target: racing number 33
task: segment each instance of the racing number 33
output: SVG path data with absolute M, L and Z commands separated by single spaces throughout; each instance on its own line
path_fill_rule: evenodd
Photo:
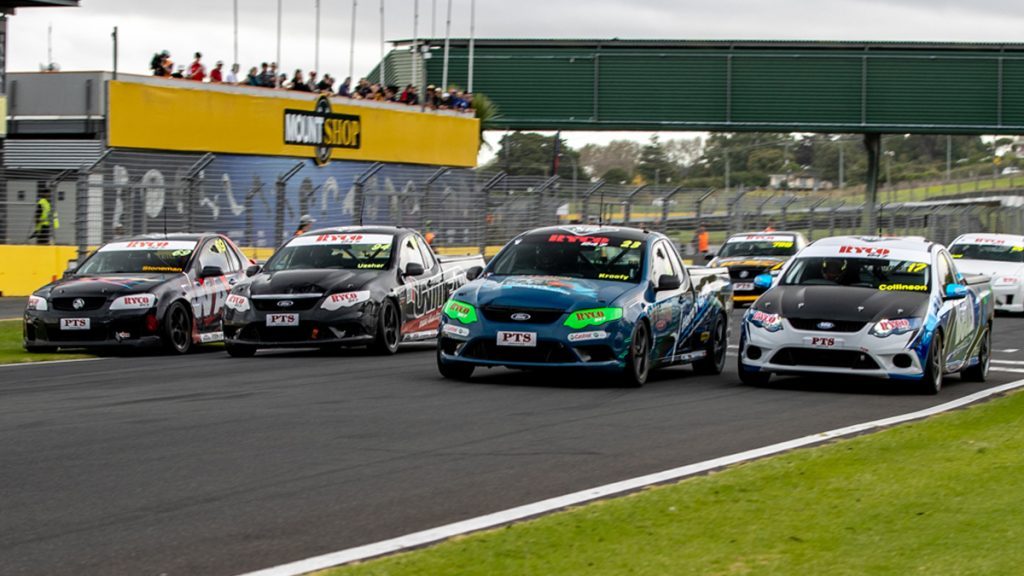
M 536 347 L 536 332 L 530 332 L 504 331 L 498 331 L 497 336 L 497 345 L 503 346 Z

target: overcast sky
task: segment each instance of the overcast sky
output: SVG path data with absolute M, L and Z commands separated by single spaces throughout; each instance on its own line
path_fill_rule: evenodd
M 477 0 L 476 37 L 725 39 L 891 40 L 1024 42 L 1024 3 L 1008 0 L 978 2 L 946 0 L 699 0 Z M 221 59 L 230 64 L 233 50 L 232 17 L 233 0 L 82 0 L 80 8 L 23 9 L 9 21 L 8 70 L 31 72 L 47 61 L 47 26 L 53 26 L 53 59 L 64 70 L 109 70 L 112 66 L 110 30 L 120 27 L 120 71 L 146 74 L 152 53 L 169 49 L 176 63 L 188 64 L 194 51 L 201 51 L 209 63 Z M 239 0 L 239 59 L 244 68 L 276 57 L 277 0 Z M 313 68 L 315 49 L 315 0 L 283 0 L 282 69 Z M 352 0 L 321 0 L 320 70 L 343 78 L 348 71 Z M 356 20 L 355 77 L 364 75 L 380 60 L 380 0 L 359 0 Z M 412 38 L 414 0 L 385 0 L 385 37 L 389 39 Z M 443 36 L 447 0 L 419 0 L 419 36 Z M 469 37 L 469 0 L 453 0 L 452 36 Z M 620 135 L 583 133 L 569 137 L 570 144 L 606 140 Z M 645 139 L 649 135 L 633 133 L 634 138 Z

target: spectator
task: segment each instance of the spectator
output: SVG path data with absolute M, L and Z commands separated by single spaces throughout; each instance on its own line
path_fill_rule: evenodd
M 333 87 L 334 81 L 333 77 L 329 74 L 325 74 L 322 80 L 317 84 L 316 89 L 317 92 L 326 93 L 333 93 Z
M 179 65 L 176 70 L 171 76 L 171 77 L 179 79 L 185 79 L 185 69 L 183 65 Z
M 402 94 L 400 98 L 400 102 L 404 104 L 411 105 L 415 105 L 419 104 L 419 98 L 416 92 L 416 88 L 412 84 L 408 84 Z
M 276 83 L 272 86 L 281 89 L 285 89 L 288 85 L 288 79 L 286 74 L 282 73 L 278 76 Z
M 267 87 L 273 88 L 278 87 L 278 88 L 283 87 L 283 83 L 278 83 L 279 77 L 278 70 L 278 66 L 276 62 L 271 62 L 269 72 L 270 72 L 271 80 Z
M 306 84 L 310 92 L 316 91 L 316 87 L 318 83 L 318 72 L 314 70 L 309 72 L 308 79 Z
M 223 61 L 217 61 L 214 69 L 210 71 L 209 78 L 210 83 L 223 83 Z
M 240 70 L 240 66 L 238 63 L 234 63 L 231 68 L 224 81 L 229 84 L 239 84 L 238 74 Z
M 360 98 L 366 98 L 369 96 L 371 89 L 370 84 L 366 78 L 361 78 L 357 86 L 356 91 Z
M 429 108 L 436 108 L 439 104 L 438 100 L 436 87 L 433 85 L 428 85 L 424 98 L 425 105 Z
M 763 231 L 766 232 L 774 232 L 776 231 L 775 224 L 773 218 L 768 218 L 767 223 Z
M 294 231 L 294 236 L 299 236 L 310 230 L 311 226 L 317 221 L 308 214 L 303 214 L 300 219 L 299 224 L 295 232 Z
M 310 92 L 309 85 L 305 83 L 301 69 L 296 69 L 293 77 L 290 84 L 289 89 L 296 91 Z
M 194 60 L 189 68 L 187 77 L 191 80 L 201 82 L 206 78 L 206 70 L 201 61 L 202 56 L 200 52 L 196 52 Z
M 257 77 L 258 83 L 255 85 L 266 87 L 273 87 L 275 80 L 274 74 L 268 69 L 268 64 L 264 61 L 261 65 L 260 72 Z
M 170 60 L 170 53 L 166 50 L 153 55 L 150 66 L 154 76 L 164 77 L 169 76 L 174 67 L 172 63 L 169 69 L 168 64 Z
M 338 95 L 344 97 L 351 97 L 351 77 L 346 77 L 345 79 L 339 87 L 338 91 Z
M 698 228 L 695 231 L 693 239 L 695 254 L 700 255 L 704 255 L 708 253 L 709 249 L 709 235 L 704 221 L 700 221 Z
M 251 67 L 245 80 L 243 84 L 250 86 L 262 86 L 259 72 L 256 66 Z

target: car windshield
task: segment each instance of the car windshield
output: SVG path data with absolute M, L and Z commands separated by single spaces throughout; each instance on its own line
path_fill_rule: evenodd
M 953 258 L 958 259 L 982 260 L 1017 263 L 1024 263 L 1024 244 L 1014 244 L 1010 243 L 1002 244 L 964 244 L 950 245 L 950 253 Z
M 81 275 L 128 273 L 178 273 L 185 269 L 197 245 L 196 241 L 160 241 L 135 241 L 117 242 L 105 245 L 83 263 L 74 273 Z
M 744 234 L 730 237 L 722 247 L 718 255 L 720 257 L 767 257 L 790 256 L 796 253 L 797 249 L 794 235 L 760 234 Z
M 310 234 L 297 237 L 276 252 L 267 263 L 266 270 L 271 272 L 284 270 L 307 269 L 385 269 L 391 258 L 394 235 L 384 234 L 334 233 Z
M 930 285 L 930 266 L 925 262 L 876 258 L 848 258 L 836 256 L 834 257 L 802 257 L 793 262 L 781 281 L 781 285 L 823 285 L 860 287 L 888 291 L 928 292 Z
M 600 280 L 607 280 L 638 283 L 643 270 L 645 241 L 607 231 L 596 231 L 591 235 L 578 235 L 568 232 L 530 234 L 516 239 L 499 254 L 492 263 L 490 271 L 497 275 L 551 275 Z

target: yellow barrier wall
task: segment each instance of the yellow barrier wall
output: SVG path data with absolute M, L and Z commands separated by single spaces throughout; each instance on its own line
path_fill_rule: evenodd
M 286 110 L 314 116 L 317 99 L 314 95 L 298 96 L 296 92 L 265 94 L 190 88 L 186 82 L 174 87 L 135 82 L 111 81 L 109 85 L 109 147 L 282 156 L 314 158 L 316 149 L 313 145 L 286 144 Z M 331 159 L 371 161 L 467 167 L 475 166 L 479 144 L 478 120 L 471 116 L 423 112 L 418 109 L 393 106 L 345 104 L 343 99 L 331 99 L 330 114 L 358 117 L 359 148 L 331 148 Z
M 69 260 L 75 259 L 78 250 L 72 246 L 0 245 L 0 295 L 5 296 L 27 296 L 37 289 L 63 274 Z

